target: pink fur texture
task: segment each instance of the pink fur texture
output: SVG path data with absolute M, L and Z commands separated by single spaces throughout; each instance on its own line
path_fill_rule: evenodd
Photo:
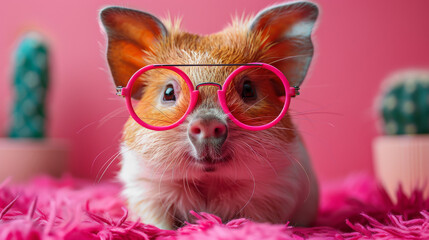
M 58 180 L 42 177 L 22 186 L 13 185 L 6 182 L 0 184 L 0 239 L 101 239 L 193 239 L 197 240 L 212 239 L 232 240 L 239 239 L 265 239 L 269 240 L 294 239 L 429 239 L 429 200 L 423 198 L 421 193 L 416 191 L 410 198 L 398 191 L 398 203 L 392 203 L 383 190 L 378 187 L 373 179 L 366 175 L 355 175 L 340 183 L 322 184 L 321 208 L 316 226 L 311 228 L 299 228 L 288 225 L 277 225 L 257 223 L 244 219 L 236 219 L 224 224 L 218 217 L 211 214 L 191 212 L 195 217 L 195 221 L 176 231 L 161 230 L 153 226 L 127 220 L 127 210 L 119 196 L 120 186 L 114 183 L 93 184 L 68 177 Z

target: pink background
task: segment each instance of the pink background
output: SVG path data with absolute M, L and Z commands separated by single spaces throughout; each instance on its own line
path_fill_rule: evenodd
M 417 1 L 366 0 L 360 1 L 318 0 L 321 12 L 317 28 L 313 35 L 316 55 L 302 89 L 302 95 L 292 101 L 292 110 L 304 113 L 296 117 L 301 129 L 320 179 L 324 180 L 342 177 L 354 171 L 372 171 L 372 156 L 371 143 L 377 134 L 372 107 L 373 100 L 379 89 L 380 82 L 390 73 L 398 69 L 410 67 L 429 67 L 429 22 L 427 18 L 428 1 L 423 0 Z M 218 31 L 229 23 L 231 14 L 254 13 L 278 1 L 265 0 L 251 1 L 247 0 L 233 1 L 229 0 L 203 1 L 199 0 L 181 1 L 140 1 L 136 0 L 118 1 L 62 1 L 48 0 L 42 1 L 18 0 L 5 2 L 0 10 L 0 137 L 4 137 L 7 127 L 12 95 L 10 91 L 11 58 L 17 37 L 27 29 L 40 29 L 49 38 L 53 60 L 52 69 L 52 79 L 49 100 L 49 120 L 48 133 L 50 137 L 68 139 L 71 147 L 70 172 L 77 176 L 95 179 L 101 168 L 117 151 L 121 128 L 127 116 L 123 100 L 114 96 L 114 88 L 109 76 L 104 56 L 105 39 L 99 28 L 97 15 L 100 8 L 109 4 L 137 8 L 164 18 L 169 12 L 172 17 L 183 16 L 183 29 L 196 33 L 207 34 Z M 107 173 L 106 178 L 114 175 L 116 161 Z M 119 113 L 112 117 L 110 113 Z

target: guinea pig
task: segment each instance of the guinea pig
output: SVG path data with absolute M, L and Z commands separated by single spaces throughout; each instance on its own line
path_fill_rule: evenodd
M 221 108 L 214 86 L 203 86 L 199 89 L 199 97 L 193 110 L 179 126 L 168 130 L 158 131 L 147 129 L 131 118 L 125 123 L 121 145 L 121 167 L 118 176 L 123 185 L 123 195 L 133 216 L 147 224 L 151 224 L 163 229 L 174 229 L 193 219 L 190 211 L 213 213 L 225 221 L 237 218 L 246 218 L 253 221 L 279 224 L 289 222 L 302 226 L 311 224 L 315 219 L 318 208 L 318 183 L 299 132 L 293 122 L 292 116 L 288 113 L 273 127 L 259 131 L 250 131 L 236 125 Z M 203 36 L 182 31 L 178 23 L 167 20 L 161 20 L 148 13 L 121 7 L 106 7 L 100 11 L 100 20 L 107 36 L 107 60 L 116 86 L 126 86 L 131 76 L 142 67 L 153 64 L 238 64 L 258 62 L 270 64 L 280 70 L 286 77 L 291 86 L 300 86 L 306 76 L 314 51 L 311 35 L 318 13 L 318 7 L 310 2 L 291 2 L 270 7 L 247 19 L 237 19 L 220 32 Z M 133 84 L 132 96 L 138 103 L 137 107 L 151 118 L 166 121 L 168 116 L 159 111 L 146 111 L 145 106 L 158 106 L 172 114 L 179 114 L 190 99 L 182 84 L 162 74 L 151 74 Z M 282 94 L 276 83 L 254 78 L 250 77 L 239 87 L 233 100 L 237 109 L 246 109 L 249 105 L 248 99 L 261 103 L 254 115 L 273 115 L 276 108 L 267 105 L 258 94 L 267 90 L 269 99 L 279 98 Z M 194 86 L 209 82 L 223 85 L 227 76 L 237 67 L 178 66 L 189 77 Z

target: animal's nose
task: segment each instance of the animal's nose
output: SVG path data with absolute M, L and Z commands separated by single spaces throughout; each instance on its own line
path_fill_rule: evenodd
M 227 136 L 228 131 L 227 127 L 224 123 L 219 120 L 215 119 L 197 119 L 192 122 L 189 127 L 188 132 L 190 138 L 194 144 L 197 142 L 204 142 L 208 141 L 213 142 L 220 147 L 224 142 Z
M 193 147 L 193 151 L 192 154 L 196 159 L 199 162 L 215 163 L 223 160 L 224 154 L 225 154 L 223 145 L 227 138 L 228 132 L 228 128 L 225 121 L 222 121 L 218 116 L 214 116 L 210 114 L 200 112 L 200 115 L 195 115 L 188 126 L 188 135 L 190 142 Z

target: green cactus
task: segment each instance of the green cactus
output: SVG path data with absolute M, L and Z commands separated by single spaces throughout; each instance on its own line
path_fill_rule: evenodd
M 45 100 L 49 79 L 48 49 L 46 44 L 42 39 L 38 33 L 28 33 L 23 38 L 16 49 L 14 61 L 14 75 L 13 84 L 15 88 L 15 94 L 14 105 L 12 109 L 12 120 L 9 133 L 9 137 L 14 138 L 43 138 L 45 135 Z
M 429 73 L 421 71 L 406 71 L 393 76 L 392 79 L 388 79 L 388 85 L 381 100 L 381 112 L 384 123 L 384 130 L 386 134 L 391 135 L 418 134 L 429 134 Z

